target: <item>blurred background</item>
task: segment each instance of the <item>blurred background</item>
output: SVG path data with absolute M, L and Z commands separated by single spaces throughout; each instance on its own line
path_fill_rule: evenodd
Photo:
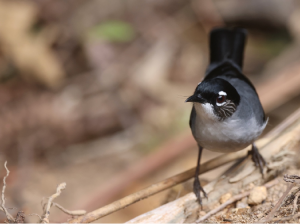
M 66 0 L 62 1 L 40 0 L 1 0 L 0 5 L 0 165 L 1 178 L 6 173 L 2 164 L 7 160 L 10 174 L 7 180 L 6 205 L 14 215 L 21 210 L 25 212 L 27 222 L 38 222 L 37 217 L 27 215 L 31 213 L 42 214 L 41 200 L 54 193 L 59 182 L 67 182 L 67 187 L 56 201 L 69 210 L 82 209 L 91 211 L 152 184 L 196 166 L 197 149 L 188 126 L 191 104 L 184 102 L 202 79 L 208 63 L 208 33 L 215 26 L 243 27 L 248 29 L 248 38 L 244 63 L 244 73 L 255 85 L 270 121 L 265 134 L 300 106 L 300 2 L 293 0 L 163 0 L 88 0 Z M 99 222 L 124 222 L 185 194 L 192 191 L 191 181 L 163 192 L 99 220 Z M 56 209 L 51 208 L 50 222 L 66 221 L 69 217 Z M 220 169 L 202 175 L 202 182 L 211 181 L 220 174 Z M 220 154 L 205 151 L 202 162 Z M 2 223 L 5 217 L 1 213 L 0 218 Z

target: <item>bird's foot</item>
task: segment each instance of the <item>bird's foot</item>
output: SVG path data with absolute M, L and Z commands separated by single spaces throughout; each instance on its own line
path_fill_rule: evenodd
M 200 192 L 202 192 L 205 198 L 207 198 L 207 194 L 206 193 L 202 187 L 201 185 L 198 177 L 196 177 L 194 181 L 193 190 L 196 196 L 198 202 L 202 207 L 202 199 L 200 195 Z
M 259 152 L 255 144 L 253 142 L 252 146 L 252 150 L 248 153 L 252 155 L 252 159 L 255 164 L 255 166 L 259 167 L 261 174 L 263 174 L 263 169 L 265 165 L 266 167 L 266 163 L 267 164 L 265 160 Z

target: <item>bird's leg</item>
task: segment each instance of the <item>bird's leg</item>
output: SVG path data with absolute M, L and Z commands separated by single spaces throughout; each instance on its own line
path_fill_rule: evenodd
M 251 151 L 248 152 L 252 155 L 252 159 L 255 164 L 255 165 L 259 167 L 261 173 L 263 174 L 263 168 L 266 164 L 266 162 L 262 156 L 259 152 L 254 142 L 252 145 L 252 147 Z
M 206 193 L 202 187 L 199 180 L 199 176 L 200 164 L 201 156 L 203 149 L 200 145 L 198 145 L 199 149 L 198 156 L 197 165 L 195 174 L 195 178 L 193 188 L 193 190 L 196 196 L 197 200 L 202 207 L 202 200 L 200 195 L 200 191 L 203 192 L 204 195 L 207 199 L 207 195 Z

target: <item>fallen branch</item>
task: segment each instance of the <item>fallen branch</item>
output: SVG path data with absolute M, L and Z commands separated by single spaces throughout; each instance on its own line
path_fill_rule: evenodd
M 251 192 L 251 190 L 240 194 L 236 195 L 222 204 L 218 207 L 212 210 L 202 217 L 199 218 L 196 222 L 198 223 L 205 220 L 211 216 L 222 210 L 228 206 L 229 205 L 237 201 L 242 199 L 243 198 L 248 196 Z M 267 188 L 269 188 L 277 184 L 278 183 L 278 179 L 275 179 L 269 182 L 264 185 Z

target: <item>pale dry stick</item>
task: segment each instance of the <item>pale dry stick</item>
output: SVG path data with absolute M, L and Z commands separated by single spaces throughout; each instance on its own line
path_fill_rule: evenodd
M 230 199 L 226 201 L 226 202 L 222 204 L 218 207 L 212 210 L 208 213 L 202 217 L 201 217 L 195 222 L 198 223 L 205 220 L 211 216 L 222 210 L 228 206 L 236 201 L 241 200 L 243 198 L 248 196 L 251 192 L 252 191 L 247 191 L 240 194 L 234 196 Z M 275 179 L 263 185 L 264 186 L 267 188 L 269 188 L 279 183 L 278 179 Z
M 261 222 L 267 223 L 270 222 L 272 220 L 276 212 L 280 207 L 282 203 L 288 194 L 295 185 L 296 187 L 296 184 L 294 183 L 290 184 L 289 184 L 286 190 L 281 197 L 274 207 L 271 211 L 267 217 L 263 218 L 260 220 L 258 221 Z
M 51 209 L 52 202 L 54 199 L 60 195 L 62 190 L 65 189 L 66 185 L 66 183 L 61 183 L 57 188 L 56 193 L 49 197 L 46 208 L 44 210 L 43 219 L 42 217 L 41 223 L 49 223 L 50 207 Z
M 86 214 L 86 211 L 84 210 L 75 210 L 71 211 L 66 209 L 60 205 L 56 203 L 52 202 L 52 206 L 53 205 L 58 208 L 65 213 L 72 216 L 80 216 Z
M 9 175 L 10 172 L 7 167 L 7 161 L 5 161 L 4 166 L 6 170 L 6 174 L 7 173 L 5 177 L 4 176 L 3 181 L 2 196 L 1 194 L 2 202 L 1 204 L 2 212 L 3 210 L 9 222 L 15 222 L 15 220 L 12 215 L 8 212 L 5 206 L 5 195 L 6 183 L 6 179 Z

